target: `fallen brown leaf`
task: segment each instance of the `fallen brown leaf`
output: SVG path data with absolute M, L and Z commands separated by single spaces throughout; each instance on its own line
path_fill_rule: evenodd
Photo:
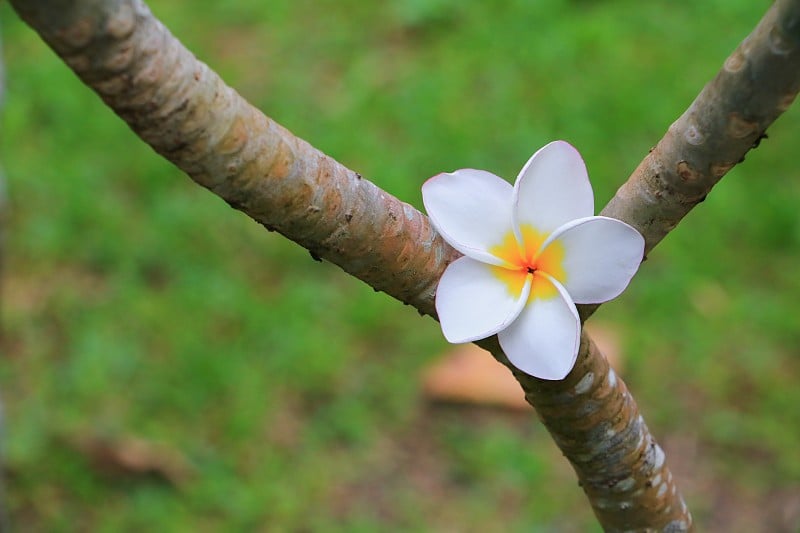
M 530 408 L 517 382 L 508 369 L 496 361 L 489 353 L 473 344 L 465 344 L 454 347 L 424 369 L 421 378 L 424 396 L 433 401 L 491 406 L 517 410 Z M 616 372 L 620 374 L 623 361 L 621 357 L 619 335 L 612 326 L 601 323 L 587 323 L 585 327 L 602 353 L 605 355 Z
M 529 409 L 530 407 L 525 400 L 523 392 L 509 370 L 498 362 L 486 351 L 473 344 L 464 344 L 456 347 L 446 353 L 423 371 L 422 377 L 423 393 L 431 400 L 445 402 L 495 406 L 513 409 Z
M 194 474 L 194 469 L 190 462 L 179 452 L 165 445 L 134 436 L 123 436 L 111 437 L 88 434 L 76 434 L 66 439 L 73 449 L 85 456 L 93 467 L 104 474 L 115 476 L 126 475 L 141 476 L 154 475 L 178 487 L 185 485 Z

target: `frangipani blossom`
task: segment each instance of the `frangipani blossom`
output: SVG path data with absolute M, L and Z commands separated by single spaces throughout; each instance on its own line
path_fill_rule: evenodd
M 537 151 L 520 172 L 513 187 L 503 179 L 486 171 L 463 169 L 431 177 L 422 187 L 423 202 L 433 226 L 449 244 L 464 255 L 448 266 L 439 282 L 435 303 L 444 336 L 452 343 L 470 342 L 497 334 L 501 346 L 512 364 L 527 374 L 549 380 L 562 380 L 574 366 L 579 346 L 580 322 L 575 304 L 600 303 L 615 298 L 625 289 L 643 259 L 644 239 L 633 227 L 615 219 L 594 215 L 594 200 L 585 165 L 576 149 L 564 141 L 555 141 Z

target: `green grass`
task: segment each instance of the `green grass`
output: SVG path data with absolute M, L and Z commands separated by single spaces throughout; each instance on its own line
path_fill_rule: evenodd
M 4 288 L 4 322 L 0 382 L 6 415 L 7 504 L 19 531 L 132 531 L 156 528 L 161 531 L 587 531 L 596 525 L 573 475 L 534 416 L 430 406 L 421 397 L 417 373 L 447 347 L 436 325 L 269 232 L 196 185 L 144 145 L 2 4 L 0 12 L 9 82 L 0 141 L 10 197 Z M 183 42 L 249 100 L 298 135 L 405 201 L 421 207 L 420 184 L 432 174 L 464 167 L 485 168 L 512 179 L 531 153 L 550 140 L 564 138 L 582 150 L 601 207 L 761 16 L 768 2 L 562 1 L 485 3 L 430 0 L 379 3 L 240 0 L 229 2 L 152 2 L 151 8 Z M 658 247 L 624 296 L 601 309 L 598 318 L 622 331 L 626 379 L 654 433 L 661 439 L 702 530 L 713 529 L 726 516 L 769 510 L 776 496 L 800 499 L 799 411 L 800 265 L 800 173 L 794 156 L 800 125 L 796 108 L 780 119 L 766 140 Z M 176 486 L 152 476 L 113 475 L 96 466 L 74 443 L 84 436 L 117 440 L 134 435 L 182 454 L 192 467 L 189 480 Z

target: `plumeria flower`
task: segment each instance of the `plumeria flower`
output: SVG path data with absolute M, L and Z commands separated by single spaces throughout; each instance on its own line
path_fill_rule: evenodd
M 452 343 L 470 342 L 497 334 L 501 346 L 512 364 L 527 374 L 544 379 L 561 380 L 570 372 L 577 358 L 581 325 L 575 304 L 600 303 L 616 297 L 625 289 L 643 259 L 644 239 L 634 228 L 616 219 L 594 215 L 594 200 L 585 165 L 576 149 L 564 141 L 555 141 L 538 150 L 521 170 L 513 187 L 503 179 L 487 171 L 464 169 L 431 177 L 422 187 L 423 201 L 433 226 L 449 244 L 465 255 L 449 264 L 439 282 L 435 302 L 444 337 Z

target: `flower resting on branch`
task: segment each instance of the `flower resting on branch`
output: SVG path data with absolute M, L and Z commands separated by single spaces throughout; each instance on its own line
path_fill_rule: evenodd
M 580 339 L 580 320 L 575 304 L 600 303 L 615 298 L 625 289 L 643 259 L 644 239 L 634 228 L 616 219 L 594 216 L 594 200 L 585 165 L 576 149 L 564 141 L 555 141 L 538 150 L 521 170 L 513 187 L 503 179 L 487 171 L 464 169 L 431 177 L 422 187 L 423 201 L 432 224 L 447 242 L 464 255 L 450 264 L 439 281 L 435 303 L 444 336 L 452 343 L 470 342 L 497 334 L 501 346 L 512 364 L 529 375 L 547 380 L 561 380 L 571 371 L 577 356 Z

